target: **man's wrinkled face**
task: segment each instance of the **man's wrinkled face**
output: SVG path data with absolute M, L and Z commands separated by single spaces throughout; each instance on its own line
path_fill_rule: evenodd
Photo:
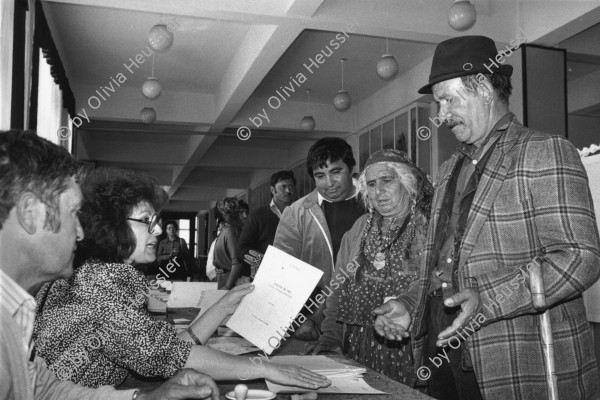
M 43 230 L 41 234 L 42 238 L 39 242 L 39 248 L 42 253 L 41 271 L 46 278 L 57 279 L 67 279 L 73 274 L 73 263 L 75 251 L 77 247 L 77 241 L 83 240 L 84 234 L 78 215 L 82 200 L 82 193 L 80 187 L 72 177 L 69 186 L 59 197 L 59 214 L 60 226 L 57 232 L 53 232 L 48 228 Z
M 460 142 L 468 144 L 474 144 L 478 148 L 485 139 L 488 130 L 489 110 L 479 89 L 475 94 L 468 92 L 460 78 L 455 78 L 435 84 L 432 88 L 433 95 L 435 100 L 439 106 L 439 118 L 443 119 L 456 137 Z

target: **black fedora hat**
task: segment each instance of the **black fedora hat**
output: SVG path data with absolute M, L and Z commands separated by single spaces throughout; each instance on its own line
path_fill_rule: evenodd
M 511 77 L 513 69 L 511 65 L 500 64 L 495 58 L 499 54 L 503 54 L 497 51 L 494 41 L 490 38 L 483 36 L 463 36 L 443 41 L 437 45 L 433 58 L 430 76 L 429 77 L 429 83 L 418 90 L 419 94 L 428 94 L 432 93 L 431 88 L 434 84 L 447 80 L 468 75 L 481 73 L 486 74 L 495 73 Z M 505 54 L 502 58 L 506 58 Z

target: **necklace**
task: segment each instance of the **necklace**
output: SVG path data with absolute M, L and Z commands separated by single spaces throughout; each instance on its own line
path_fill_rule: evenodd
M 372 264 L 377 271 L 382 270 L 386 265 L 386 257 L 388 262 L 402 262 L 408 255 L 416 231 L 415 218 L 415 203 L 412 204 L 411 211 L 400 228 L 393 226 L 397 218 L 392 219 L 385 236 L 382 227 L 384 218 L 381 218 L 376 224 L 375 248 L 377 249 L 374 253 Z M 366 241 L 368 234 L 371 230 L 372 225 L 375 219 L 373 213 L 368 220 L 366 229 L 361 242 L 361 246 L 362 252 L 364 252 Z
M 383 236 L 384 224 L 385 218 L 382 218 L 379 225 L 376 239 L 377 245 L 377 252 L 373 264 L 376 270 L 380 270 L 385 267 L 385 252 L 384 254 L 385 249 L 383 245 Z M 386 232 L 391 231 L 397 218 L 395 216 L 391 221 Z

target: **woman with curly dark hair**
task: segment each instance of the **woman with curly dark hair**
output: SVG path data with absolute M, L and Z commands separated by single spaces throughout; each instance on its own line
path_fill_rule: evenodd
M 240 213 L 245 203 L 233 197 L 227 197 L 217 203 L 216 205 L 225 222 L 221 231 L 215 242 L 214 253 L 214 264 L 216 269 L 218 286 L 219 289 L 230 289 L 237 285 L 250 281 L 249 277 L 243 277 L 244 267 L 242 260 L 238 259 L 236 255 L 238 241 L 240 236 L 243 225 Z
M 165 322 L 156 320 L 149 315 L 146 309 L 150 286 L 157 287 L 163 277 L 158 277 L 149 283 L 135 265 L 153 262 L 156 257 L 157 236 L 162 233 L 156 211 L 165 198 L 162 191 L 149 178 L 127 171 L 111 169 L 101 169 L 93 172 L 81 183 L 84 200 L 79 214 L 85 236 L 76 255 L 81 264 L 70 279 L 56 281 L 43 287 L 37 295 L 38 307 L 34 330 L 34 335 L 38 351 L 59 379 L 72 381 L 88 386 L 117 385 L 123 382 L 130 371 L 140 375 L 169 377 L 184 368 L 191 368 L 208 373 L 216 379 L 233 379 L 250 374 L 249 379 L 263 378 L 276 382 L 314 389 L 329 384 L 321 376 L 297 367 L 267 363 L 256 367 L 248 358 L 233 356 L 202 346 L 225 318 L 232 314 L 243 297 L 254 288 L 250 285 L 244 285 L 229 292 L 214 306 L 209 309 L 185 331 L 177 334 L 174 327 Z

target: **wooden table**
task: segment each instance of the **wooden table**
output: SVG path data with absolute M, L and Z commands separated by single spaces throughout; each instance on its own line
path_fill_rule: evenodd
M 386 393 L 385 395 L 362 395 L 340 394 L 318 394 L 318 399 L 343 400 L 364 400 L 368 399 L 385 400 L 423 400 L 432 398 L 420 392 L 387 377 L 367 367 L 367 372 L 363 376 L 364 380 L 372 387 Z M 290 337 L 281 342 L 281 346 L 273 352 L 271 356 L 282 355 L 297 355 L 304 354 L 309 345 L 316 343 L 296 340 Z M 251 381 L 219 381 L 220 399 L 226 399 L 225 394 L 233 390 L 236 384 L 243 383 L 247 384 L 249 388 L 268 390 L 266 382 L 262 379 Z M 137 378 L 130 375 L 118 389 L 129 389 L 133 388 L 150 389 L 159 387 L 165 380 Z M 174 325 L 173 318 L 184 318 L 193 320 L 197 314 L 198 310 L 188 309 L 181 310 L 169 310 L 167 314 L 152 315 L 157 319 L 167 321 Z M 351 365 L 358 365 L 363 366 L 356 362 L 338 354 L 327 354 L 327 356 L 339 362 Z M 279 394 L 276 399 L 283 400 L 289 400 L 292 396 L 288 394 Z M 252 357 L 258 355 L 250 353 L 242 356 Z
M 367 373 L 363 376 L 365 381 L 374 388 L 387 393 L 386 395 L 362 395 L 340 394 L 319 394 L 318 399 L 343 400 L 364 400 L 368 399 L 385 400 L 415 400 L 432 399 L 432 398 L 420 392 L 387 377 L 367 367 Z M 302 354 L 304 349 L 314 342 L 306 342 L 295 340 L 290 338 L 282 342 L 282 346 L 271 355 L 285 355 Z M 145 388 L 156 388 L 164 381 L 150 380 L 140 380 L 130 375 L 118 389 Z M 234 389 L 235 385 L 243 382 L 235 381 L 220 381 L 218 384 L 220 391 L 220 399 L 226 399 L 225 394 Z M 264 380 L 255 380 L 253 381 L 243 381 L 252 389 L 268 389 Z M 340 355 L 326 355 L 339 362 L 351 365 L 360 365 L 354 361 Z M 289 400 L 292 396 L 288 394 L 279 394 L 276 399 L 283 400 Z

